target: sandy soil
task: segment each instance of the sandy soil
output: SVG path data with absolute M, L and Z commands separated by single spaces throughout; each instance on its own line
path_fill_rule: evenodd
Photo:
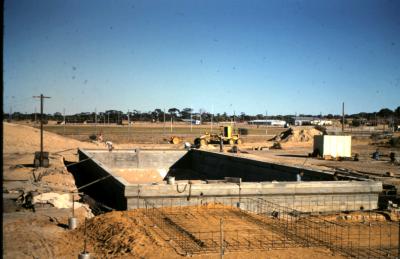
M 3 203 L 3 254 L 4 258 L 61 258 L 76 257 L 76 254 L 69 254 L 65 252 L 58 252 L 57 246 L 62 247 L 64 242 L 62 235 L 66 231 L 67 221 L 72 214 L 72 210 L 56 209 L 49 204 L 41 205 L 36 205 L 36 213 L 16 203 L 17 197 L 32 191 L 38 194 L 50 192 L 65 193 L 76 189 L 74 177 L 67 170 L 63 162 L 63 154 L 76 161 L 76 147 L 93 147 L 97 146 L 90 143 L 84 143 L 74 140 L 67 139 L 51 133 L 44 132 L 44 150 L 50 152 L 49 156 L 50 164 L 49 168 L 33 168 L 34 152 L 40 149 L 39 143 L 40 136 L 38 130 L 27 126 L 3 123 L 4 134 L 3 139 Z M 81 221 L 90 214 L 83 208 L 75 210 L 75 215 Z M 64 150 L 68 151 L 56 153 Z
M 3 139 L 3 200 L 6 205 L 3 212 L 3 258 L 75 258 L 83 249 L 84 232 L 83 223 L 87 214 L 85 210 L 76 211 L 80 227 L 72 232 L 66 229 L 68 218 L 71 214 L 71 210 L 53 208 L 46 206 L 36 208 L 36 212 L 16 206 L 14 200 L 21 191 L 29 191 L 46 192 L 52 191 L 67 192 L 75 188 L 74 177 L 64 168 L 63 159 L 71 160 L 76 159 L 76 147 L 97 148 L 106 148 L 102 145 L 70 139 L 54 134 L 45 132 L 44 136 L 45 150 L 50 152 L 50 169 L 36 169 L 32 168 L 33 152 L 39 150 L 39 130 L 25 126 L 3 123 L 4 132 Z M 95 258 L 179 258 L 183 257 L 165 238 L 155 232 L 151 223 L 143 217 L 142 211 L 112 212 L 95 217 L 88 220 L 88 243 L 87 248 Z M 251 145 L 241 147 L 246 153 L 241 155 L 263 160 L 300 165 L 304 163 L 305 157 L 310 152 L 310 143 L 284 143 L 284 149 L 275 151 L 251 151 Z M 342 258 L 327 249 L 317 248 L 290 248 L 283 250 L 258 251 L 244 252 L 227 252 L 226 258 Z M 357 164 L 352 162 L 340 162 L 309 159 L 305 165 L 323 168 L 338 166 L 351 166 Z M 206 228 L 212 219 L 206 219 L 196 224 L 200 228 Z M 173 148 L 175 145 L 143 145 L 144 147 Z M 192 256 L 198 258 L 219 258 L 218 254 Z M 117 145 L 117 148 L 139 147 L 133 144 Z M 366 167 L 364 161 L 359 163 L 360 170 L 368 170 L 370 166 Z M 360 146 L 360 153 L 367 154 L 370 150 Z M 373 167 L 380 168 L 381 164 L 368 160 Z M 379 170 L 386 171 L 386 164 Z M 264 142 L 259 145 L 270 145 Z M 387 168 L 395 170 L 399 167 Z M 64 150 L 68 151 L 56 153 Z

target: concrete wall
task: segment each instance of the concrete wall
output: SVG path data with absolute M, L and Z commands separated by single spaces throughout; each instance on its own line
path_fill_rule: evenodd
M 145 150 L 134 149 L 130 150 L 115 150 L 111 152 L 106 151 L 102 150 L 86 150 L 94 160 L 95 159 L 105 165 L 109 168 L 113 169 L 114 168 L 122 169 L 129 168 L 149 168 L 168 169 L 175 163 L 183 156 L 187 153 L 187 151 L 163 150 Z
M 382 183 L 371 181 L 317 181 L 322 180 L 330 180 L 333 176 L 320 172 L 306 170 L 304 179 L 313 181 L 295 182 L 299 168 L 273 164 L 217 153 L 193 150 L 185 155 L 185 151 L 143 151 L 135 152 L 131 151 L 126 154 L 122 152 L 94 151 L 79 150 L 80 160 L 92 158 L 79 164 L 80 184 L 84 184 L 100 178 L 106 175 L 112 175 L 113 177 L 95 184 L 83 191 L 90 191 L 89 195 L 111 207 L 121 210 L 145 207 L 144 200 L 152 201 L 156 206 L 177 206 L 190 204 L 195 205 L 212 200 L 216 202 L 229 203 L 235 203 L 244 198 L 261 198 L 306 212 L 320 211 L 359 210 L 361 207 L 366 210 L 377 208 L 379 194 L 382 190 Z M 139 166 L 147 167 L 172 165 L 169 175 L 175 172 L 195 172 L 198 176 L 208 179 L 222 179 L 226 177 L 241 177 L 245 181 L 240 184 L 224 182 L 208 183 L 201 181 L 192 182 L 184 181 L 177 181 L 173 186 L 164 183 L 154 184 L 130 184 L 122 178 L 116 176 L 106 163 L 110 163 L 113 168 L 129 167 L 130 163 L 137 161 L 138 153 L 140 158 L 143 154 L 143 163 L 139 162 Z M 270 182 L 277 179 L 279 182 Z M 188 177 L 194 176 L 188 173 Z M 242 206 L 250 206 L 248 203 Z M 123 160 L 124 156 L 128 159 Z
M 377 208 L 378 200 L 378 195 L 382 190 L 382 183 L 371 181 L 326 181 L 322 182 L 291 182 L 273 183 L 269 182 L 251 183 L 243 183 L 240 185 L 232 183 L 218 183 L 208 184 L 202 183 L 190 184 L 181 182 L 173 185 L 162 184 L 154 185 L 126 186 L 125 193 L 128 203 L 127 208 L 131 209 L 144 206 L 143 200 L 149 200 L 157 206 L 179 206 L 184 204 L 193 205 L 209 202 L 231 203 L 235 204 L 242 198 L 262 198 L 280 205 L 290 207 L 304 212 L 323 211 L 360 210 L 360 208 L 368 210 Z
M 92 153 L 88 153 L 82 150 L 78 149 L 79 160 L 84 161 L 76 165 L 77 169 L 75 175 L 76 182 L 78 187 L 90 183 L 107 176 L 109 177 L 80 190 L 87 194 L 96 200 L 112 208 L 119 210 L 127 210 L 127 200 L 124 194 L 125 192 L 125 187 L 128 183 L 124 179 L 115 176 L 111 173 L 112 171 L 94 158 L 90 159 L 87 158 L 92 157 Z
M 277 181 L 296 181 L 296 175 L 299 173 L 300 169 L 295 167 L 275 164 L 249 159 L 227 154 L 223 154 L 212 152 L 196 150 L 192 150 L 172 167 L 168 175 L 169 176 L 175 176 L 177 180 L 182 180 L 197 179 L 204 180 L 208 179 L 213 180 L 224 179 L 224 177 L 241 177 L 243 182 Z M 333 180 L 333 175 L 313 170 L 302 169 L 304 172 L 303 181 L 328 181 Z M 183 171 L 187 171 L 189 170 L 195 172 L 195 174 L 187 174 L 181 172 Z M 194 175 L 197 178 L 190 178 Z

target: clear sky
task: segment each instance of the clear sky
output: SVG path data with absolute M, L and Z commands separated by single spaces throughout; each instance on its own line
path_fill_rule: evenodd
M 31 113 L 40 103 L 31 97 L 42 93 L 52 98 L 45 101 L 46 113 L 63 112 L 64 107 L 67 114 L 109 109 L 150 111 L 156 108 L 179 108 L 192 107 L 196 111 L 202 108 L 208 111 L 233 113 L 264 114 L 267 110 L 269 115 L 302 113 L 311 114 L 341 114 L 341 102 L 346 102 L 346 113 L 371 112 L 385 107 L 393 109 L 400 105 L 400 0 L 323 1 L 243 1 L 188 1 L 64 0 L 6 0 L 4 12 L 4 109 Z

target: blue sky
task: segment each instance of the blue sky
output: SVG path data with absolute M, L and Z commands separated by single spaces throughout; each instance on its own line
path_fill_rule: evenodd
M 151 1 L 49 0 L 31 1 L 5 1 L 4 20 L 4 109 L 31 113 L 40 104 L 32 96 L 42 93 L 52 97 L 45 102 L 45 111 L 49 113 L 66 110 L 67 114 L 107 109 L 151 111 L 156 108 L 189 107 L 217 112 L 259 114 L 268 111 L 269 115 L 302 113 L 311 114 L 341 114 L 341 102 L 346 102 L 346 113 L 371 112 L 385 107 L 393 109 L 400 105 L 400 1 L 264 1 Z

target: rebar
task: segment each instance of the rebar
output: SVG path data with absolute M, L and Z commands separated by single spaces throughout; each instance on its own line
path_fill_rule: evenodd
M 183 250 L 186 254 L 217 253 L 221 251 L 221 244 L 228 251 L 263 250 L 296 247 L 325 247 L 330 249 L 334 252 L 346 256 L 360 258 L 397 258 L 399 254 L 399 232 L 400 226 L 399 222 L 379 221 L 376 214 L 362 211 L 358 218 L 348 220 L 348 217 L 340 216 L 340 212 L 334 213 L 335 220 L 329 215 L 315 215 L 311 213 L 306 213 L 302 203 L 298 208 L 293 201 L 292 207 L 286 207 L 261 198 L 240 198 L 246 209 L 237 208 L 235 198 L 203 197 L 188 201 L 182 200 L 170 200 L 166 208 L 162 207 L 166 201 L 148 200 L 143 200 L 143 207 L 148 208 L 145 214 L 161 232 L 169 237 L 173 244 Z M 219 229 L 220 219 L 223 219 L 224 225 L 223 237 Z M 198 225 L 206 221 L 209 225 L 205 230 Z M 290 202 L 285 199 L 283 203 L 288 206 Z M 321 205 L 327 206 L 325 198 Z M 311 200 L 307 206 L 312 206 Z

